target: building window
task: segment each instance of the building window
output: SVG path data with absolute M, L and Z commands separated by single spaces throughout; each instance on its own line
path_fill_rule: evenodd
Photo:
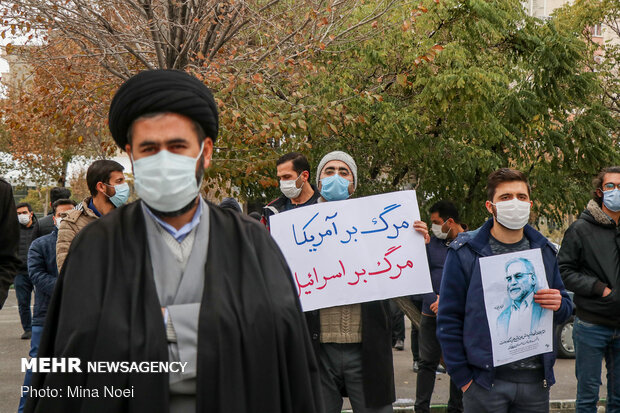
M 602 24 L 598 24 L 592 27 L 592 35 L 595 37 L 602 37 Z

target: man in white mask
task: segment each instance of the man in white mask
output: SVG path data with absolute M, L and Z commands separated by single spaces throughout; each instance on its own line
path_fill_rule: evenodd
M 119 88 L 110 106 L 109 127 L 115 142 L 129 154 L 132 161 L 136 192 L 140 200 L 115 210 L 85 227 L 72 244 L 51 302 L 38 357 L 78 357 L 84 367 L 90 361 L 149 362 L 169 367 L 169 371 L 158 367 L 147 373 L 98 374 L 87 371 L 69 374 L 42 373 L 33 375 L 33 388 L 58 389 L 79 386 L 98 389 L 101 395 L 108 388 L 131 390 L 131 397 L 70 398 L 30 397 L 26 412 L 106 412 L 209 413 L 239 412 L 274 413 L 320 412 L 318 370 L 289 268 L 274 241 L 260 225 L 240 214 L 205 202 L 199 194 L 204 171 L 210 164 L 218 129 L 217 105 L 209 89 L 197 78 L 176 70 L 151 70 L 134 75 Z
M 57 199 L 52 205 L 52 220 L 54 224 L 54 228 L 51 233 L 38 238 L 33 241 L 29 249 L 27 258 L 28 276 L 34 286 L 35 298 L 32 321 L 32 332 L 29 355 L 36 358 L 49 302 L 53 293 L 58 274 L 56 260 L 56 245 L 58 229 L 62 220 L 61 216 L 75 207 L 76 203 L 70 199 Z M 22 413 L 27 397 L 27 393 L 21 395 L 17 413 Z M 29 368 L 25 376 L 22 389 L 30 385 L 32 372 Z
M 27 256 L 38 222 L 30 204 L 23 202 L 16 205 L 17 216 L 19 223 L 20 232 L 18 250 L 18 255 L 21 262 L 14 280 L 14 286 L 17 300 L 20 319 L 24 332 L 21 336 L 21 339 L 31 339 L 32 318 L 31 307 L 31 298 L 33 289 L 33 285 L 28 276 L 27 263 Z
M 460 222 L 460 217 L 457 207 L 451 202 L 444 199 L 433 204 L 429 209 L 432 231 L 434 235 L 426 246 L 427 256 L 433 289 L 432 293 L 422 294 L 421 316 L 418 336 L 416 338 L 419 343 L 419 369 L 416 381 L 416 388 L 415 411 L 421 413 L 429 413 L 431 401 L 435 386 L 436 376 L 442 354 L 436 334 L 436 317 L 438 306 L 443 269 L 450 243 L 461 233 L 465 231 L 466 226 Z M 462 392 L 451 379 L 447 413 L 459 413 L 463 411 L 462 402 Z
M 304 206 L 315 204 L 320 195 L 319 191 L 310 181 L 310 166 L 308 160 L 303 154 L 295 152 L 291 152 L 280 157 L 276 162 L 277 176 L 279 180 L 279 184 L 282 195 L 264 207 L 261 222 L 269 229 L 269 218 L 275 214 Z
M 484 206 L 493 217 L 477 230 L 460 234 L 450 245 L 443 271 L 438 309 L 437 334 L 444 356 L 445 363 L 452 380 L 462 389 L 465 413 L 526 412 L 549 412 L 549 387 L 554 384 L 553 366 L 556 354 L 552 351 L 497 367 L 493 366 L 492 346 L 485 307 L 479 261 L 481 257 L 540 248 L 542 255 L 549 288 L 536 290 L 533 301 L 541 307 L 554 311 L 553 323 L 560 323 L 571 317 L 572 304 L 560 277 L 555 248 L 544 236 L 527 224 L 531 209 L 530 187 L 523 172 L 507 168 L 502 168 L 490 174 L 487 181 L 487 200 Z

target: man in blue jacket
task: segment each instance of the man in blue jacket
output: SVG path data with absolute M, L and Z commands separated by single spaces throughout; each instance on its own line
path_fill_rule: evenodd
M 450 246 L 444 267 L 439 304 L 437 334 L 451 379 L 464 391 L 463 402 L 466 413 L 529 412 L 549 412 L 549 388 L 555 381 L 553 373 L 555 354 L 550 352 L 530 357 L 497 367 L 493 366 L 492 344 L 485 306 L 479 259 L 483 257 L 533 249 L 541 249 L 549 289 L 537 290 L 533 301 L 546 309 L 554 311 L 553 323 L 562 323 L 572 314 L 572 305 L 561 279 L 556 258 L 556 250 L 550 242 L 527 223 L 529 219 L 531 205 L 529 184 L 523 172 L 503 167 L 488 176 L 486 209 L 494 216 L 476 231 L 462 233 Z
M 35 302 L 32 321 L 32 328 L 31 345 L 29 356 L 36 357 L 48 307 L 58 275 L 56 261 L 56 245 L 58 230 L 63 213 L 73 209 L 77 203 L 69 199 L 58 199 L 52 205 L 54 227 L 52 232 L 34 240 L 30 246 L 27 257 L 28 276 L 34 286 L 35 294 Z M 18 412 L 22 412 L 27 398 L 22 391 Z M 31 373 L 29 369 L 26 373 L 23 386 L 29 386 L 31 381 Z

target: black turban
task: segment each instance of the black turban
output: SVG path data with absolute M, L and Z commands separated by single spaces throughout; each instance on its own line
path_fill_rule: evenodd
M 174 113 L 186 116 L 201 125 L 206 135 L 215 142 L 218 132 L 218 118 L 217 105 L 210 90 L 198 79 L 182 71 L 161 69 L 143 71 L 127 80 L 117 91 L 112 101 L 109 112 L 109 129 L 116 143 L 123 149 L 128 142 L 128 131 L 133 121 L 141 116 L 152 113 Z

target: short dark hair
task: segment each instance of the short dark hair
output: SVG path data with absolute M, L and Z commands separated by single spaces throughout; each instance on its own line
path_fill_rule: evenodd
M 599 206 L 602 206 L 603 197 L 599 196 L 597 192 L 598 188 L 602 190 L 602 185 L 606 174 L 611 173 L 620 173 L 620 166 L 613 166 L 607 167 L 602 169 L 598 174 L 592 181 L 594 189 L 593 190 L 593 199 Z
M 62 199 L 69 199 L 71 196 L 71 192 L 68 188 L 62 187 L 55 187 L 50 190 L 50 201 L 52 204 L 56 201 Z
M 70 199 L 57 199 L 52 205 L 52 214 L 54 215 L 56 214 L 56 210 L 58 206 L 67 205 L 71 205 L 74 207 L 76 206 L 76 202 Z
M 456 207 L 452 202 L 445 200 L 441 200 L 432 205 L 429 210 L 431 214 L 436 212 L 445 222 L 451 217 L 456 223 L 460 223 L 459 213 Z
M 109 183 L 111 173 L 115 171 L 123 172 L 124 168 L 120 163 L 112 160 L 97 160 L 90 165 L 87 171 L 86 179 L 88 188 L 92 196 L 96 196 L 97 192 L 96 186 L 98 182 Z
M 276 167 L 286 162 L 291 161 L 293 165 L 293 169 L 299 176 L 302 172 L 307 171 L 309 175 L 307 179 L 310 179 L 310 167 L 309 163 L 307 159 L 303 154 L 296 152 L 292 152 L 281 156 L 276 162 Z
M 133 129 L 136 122 L 140 120 L 148 119 L 152 118 L 166 114 L 172 114 L 175 112 L 154 112 L 145 114 L 133 120 L 130 125 L 127 132 L 127 142 L 131 145 L 132 143 Z M 196 121 L 190 118 L 189 119 L 192 124 L 193 129 L 197 135 L 199 144 L 200 146 L 207 137 L 203 127 Z
M 531 191 L 529 183 L 526 176 L 520 171 L 514 169 L 508 168 L 502 168 L 493 172 L 488 176 L 486 190 L 487 194 L 487 198 L 489 201 L 493 201 L 497 186 L 502 183 L 507 182 L 520 181 L 525 183 L 527 187 L 528 195 L 530 195 Z
M 23 207 L 27 207 L 28 211 L 31 212 L 32 212 L 32 208 L 30 204 L 26 202 L 21 202 L 16 205 L 16 209 L 22 208 Z

